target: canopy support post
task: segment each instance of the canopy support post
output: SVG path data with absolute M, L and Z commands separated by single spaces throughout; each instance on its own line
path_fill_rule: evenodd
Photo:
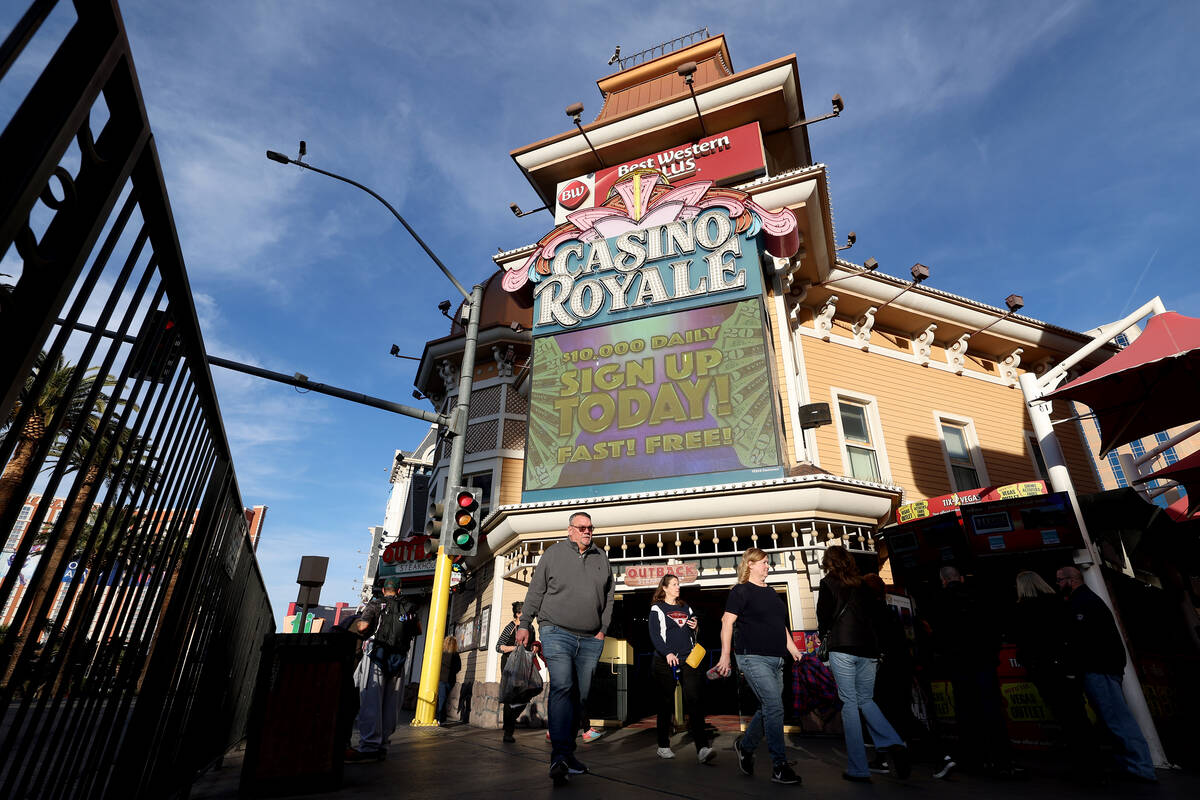
M 1085 584 L 1109 606 L 1118 622 L 1126 655 L 1126 662 L 1122 680 L 1122 688 L 1126 701 L 1146 740 L 1155 766 L 1161 768 L 1172 767 L 1166 756 L 1133 664 L 1125 629 L 1115 608 L 1102 574 L 1100 556 L 1087 529 L 1061 448 L 1050 418 L 1052 404 L 1039 399 L 1057 387 L 1072 366 L 1147 315 L 1166 312 L 1161 299 L 1157 297 L 1120 321 L 1101 327 L 1093 340 L 1040 378 L 1029 372 L 1019 375 L 1019 381 L 1029 415 L 1048 473 L 1048 481 L 1053 491 L 1067 493 L 1082 535 L 1084 548 L 1075 552 L 1073 559 L 1083 573 Z

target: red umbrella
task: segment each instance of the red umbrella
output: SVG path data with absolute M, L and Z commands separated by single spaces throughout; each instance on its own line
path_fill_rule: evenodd
M 1171 311 L 1151 317 L 1141 335 L 1131 344 L 1096 368 L 1045 396 L 1044 400 L 1059 399 L 1076 401 L 1089 406 L 1097 418 L 1102 434 L 1100 449 L 1102 456 L 1117 445 L 1199 419 L 1200 417 L 1200 321 Z
M 1187 490 L 1187 496 L 1168 507 L 1167 512 L 1177 521 L 1183 521 L 1187 519 L 1200 508 L 1200 450 L 1186 457 L 1145 477 L 1138 479 L 1139 484 L 1157 479 L 1175 480 Z

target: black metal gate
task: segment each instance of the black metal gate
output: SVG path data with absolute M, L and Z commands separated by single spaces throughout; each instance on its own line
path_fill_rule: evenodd
M 0 585 L 0 797 L 162 797 L 185 794 L 196 773 L 242 737 L 263 635 L 274 628 L 262 579 L 256 563 L 162 175 L 116 0 L 76 0 L 74 23 L 0 136 L 0 259 L 0 310 L 0 540 L 4 545 Z M 0 47 L 0 81 L 11 79 L 10 70 L 57 4 L 55 0 L 37 0 Z

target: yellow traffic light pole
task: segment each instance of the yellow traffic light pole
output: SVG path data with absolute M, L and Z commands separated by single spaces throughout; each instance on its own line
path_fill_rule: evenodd
M 483 287 L 476 284 L 470 294 L 396 209 L 374 190 L 352 179 L 317 167 L 303 161 L 306 149 L 302 140 L 299 158 L 293 159 L 276 151 L 267 150 L 267 158 L 278 163 L 294 165 L 351 185 L 369 194 L 386 207 L 409 233 L 465 299 L 468 321 L 461 366 L 458 399 L 449 426 L 452 443 L 451 456 L 447 471 L 445 509 L 452 509 L 452 490 L 461 483 L 471 393 Z M 451 568 L 446 553 L 451 527 L 443 521 L 435 569 L 434 588 L 425 635 L 426 639 L 414 726 L 435 726 L 436 696 L 448 608 Z M 428 420 L 428 412 L 391 404 L 384 407 L 402 414 Z
M 425 636 L 425 643 L 415 716 L 411 724 L 415 727 L 430 727 L 438 725 L 435 717 L 437 691 L 448 611 L 451 568 L 450 558 L 446 555 L 453 525 L 449 516 L 455 513 L 457 506 L 453 495 L 461 482 L 465 451 L 465 444 L 479 324 L 480 307 L 482 303 L 482 286 L 475 285 L 468 301 L 469 314 L 460 373 L 459 393 L 452 421 L 451 433 L 453 437 L 444 494 L 443 519 L 434 577 L 433 590 Z

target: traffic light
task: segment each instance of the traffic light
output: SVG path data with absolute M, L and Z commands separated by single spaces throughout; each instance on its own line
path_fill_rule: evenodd
M 432 500 L 429 504 L 426 524 L 425 529 L 425 534 L 435 542 L 440 542 L 444 521 L 445 503 L 437 500 Z
M 149 381 L 161 383 L 167 382 L 174 373 L 182 352 L 182 345 L 180 337 L 169 311 L 155 309 L 148 314 L 141 328 L 132 352 L 131 376 L 135 379 L 143 378 Z
M 447 554 L 453 556 L 475 556 L 478 547 L 479 527 L 479 503 L 476 488 L 459 486 L 454 488 L 451 494 L 452 509 L 451 532 Z

